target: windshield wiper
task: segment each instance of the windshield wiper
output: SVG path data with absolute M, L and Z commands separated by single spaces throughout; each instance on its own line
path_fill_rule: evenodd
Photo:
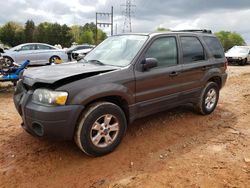
M 101 65 L 105 65 L 105 64 L 98 60 L 88 60 L 87 62 L 96 64 Z

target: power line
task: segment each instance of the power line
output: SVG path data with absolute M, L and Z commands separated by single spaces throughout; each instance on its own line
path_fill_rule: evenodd
M 137 5 L 132 4 L 132 0 L 126 0 L 126 4 L 124 5 L 125 4 L 121 5 L 121 6 L 125 7 L 125 11 L 123 11 L 124 18 L 123 31 L 122 29 L 123 33 L 126 32 L 132 32 L 132 20 L 131 18 L 134 13 L 132 10 L 132 8 L 136 6 Z
M 113 6 L 111 7 L 111 11 L 110 13 L 104 12 L 96 12 L 96 45 L 98 42 L 98 26 L 103 27 L 101 26 L 105 27 L 107 26 L 107 27 L 111 26 L 111 37 L 113 34 Z M 98 20 L 98 16 L 102 16 L 107 17 L 111 20 L 110 21 L 104 22 L 99 22 Z

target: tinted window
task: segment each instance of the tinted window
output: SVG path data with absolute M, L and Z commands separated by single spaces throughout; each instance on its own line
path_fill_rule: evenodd
M 193 37 L 181 37 L 181 41 L 183 53 L 183 59 L 184 63 L 189 63 L 197 61 L 200 61 L 205 59 L 204 50 L 202 45 L 198 39 L 199 38 Z
M 51 47 L 46 45 L 42 45 L 38 44 L 37 47 L 38 50 L 45 50 L 54 49 L 52 48 Z
M 26 45 L 21 47 L 21 51 L 34 50 L 35 50 L 35 45 Z
M 223 58 L 224 56 L 224 51 L 220 43 L 216 37 L 210 37 L 207 36 L 203 37 L 203 38 L 210 51 L 215 58 Z
M 156 58 L 158 61 L 158 66 L 169 66 L 176 65 L 177 63 L 178 56 L 177 53 L 177 46 L 175 37 L 166 37 L 164 38 L 160 38 L 155 40 L 152 44 L 147 51 L 145 55 L 146 58 Z

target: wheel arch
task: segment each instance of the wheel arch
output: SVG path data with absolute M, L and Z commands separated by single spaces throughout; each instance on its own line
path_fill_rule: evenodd
M 216 75 L 214 76 L 213 76 L 206 81 L 209 82 L 216 82 L 214 83 L 218 84 L 220 90 L 222 87 L 222 78 L 220 76 Z
M 15 62 L 13 57 L 9 56 L 10 55 L 5 55 L 3 54 L 4 59 L 5 58 L 9 58 L 12 62 Z
M 128 124 L 129 120 L 129 117 L 130 119 L 129 112 L 129 104 L 128 102 L 123 96 L 119 95 L 105 95 L 107 96 L 103 96 L 90 100 L 87 101 L 84 106 L 85 106 L 85 109 L 90 105 L 97 102 L 109 102 L 114 104 L 120 107 L 124 113 Z

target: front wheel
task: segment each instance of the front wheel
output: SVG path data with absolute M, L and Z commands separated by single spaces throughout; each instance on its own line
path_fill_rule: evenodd
M 239 65 L 243 65 L 242 66 L 247 64 L 247 58 L 244 59 L 239 62 Z
M 90 105 L 88 109 L 84 112 L 76 128 L 75 136 L 74 138 L 77 145 L 82 151 L 91 156 L 101 156 L 107 154 L 111 152 L 118 146 L 122 139 L 126 131 L 127 126 L 127 122 L 124 113 L 120 107 L 112 103 L 108 102 L 97 102 Z
M 201 93 L 201 95 L 199 101 L 196 105 L 196 108 L 198 112 L 204 115 L 206 115 L 212 113 L 215 109 L 217 105 L 219 98 L 219 87 L 217 83 L 213 82 L 208 82 L 205 87 Z
M 6 67 L 12 67 L 14 62 L 12 58 L 4 56 L 3 59 L 4 57 L 4 61 L 3 66 Z

